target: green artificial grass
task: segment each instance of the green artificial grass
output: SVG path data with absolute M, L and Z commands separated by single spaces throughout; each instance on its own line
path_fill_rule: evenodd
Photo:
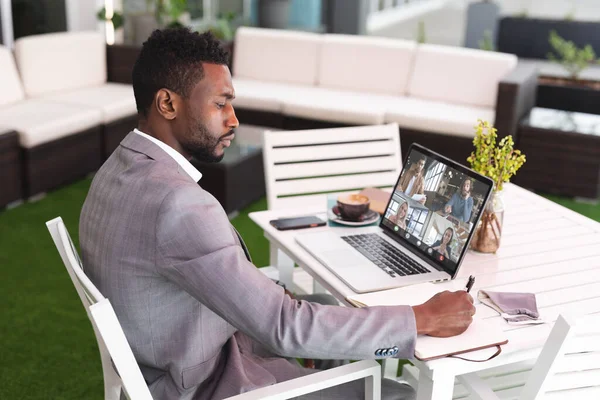
M 91 181 L 87 179 L 51 193 L 38 202 L 25 204 L 10 210 L 0 211 L 0 301 L 2 313 L 0 324 L 0 399 L 103 399 L 102 371 L 93 331 L 69 277 L 45 226 L 45 222 L 57 216 L 62 216 L 74 241 L 78 246 L 78 228 L 79 214 Z M 267 209 L 265 198 L 244 209 L 232 222 L 244 239 L 257 266 L 269 265 L 268 243 L 261 230 L 248 217 L 249 212 Z M 549 196 L 550 199 L 600 222 L 600 205 L 583 204 L 567 199 Z

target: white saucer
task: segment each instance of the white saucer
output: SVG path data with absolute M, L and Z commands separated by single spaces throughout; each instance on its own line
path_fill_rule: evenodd
M 333 208 L 329 208 L 327 214 L 328 218 L 332 221 L 339 224 L 350 226 L 363 226 L 371 224 L 379 220 L 380 214 L 372 210 L 371 210 L 365 215 L 365 219 L 362 221 L 353 221 L 345 220 L 340 217 L 333 212 Z

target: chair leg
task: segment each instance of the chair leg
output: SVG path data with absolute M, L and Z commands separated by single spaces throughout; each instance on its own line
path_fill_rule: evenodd
M 398 378 L 397 377 L 397 373 L 399 364 L 399 359 L 393 358 L 389 358 L 387 359 L 383 359 L 382 368 L 383 366 L 383 374 L 385 378 L 394 379 Z
M 313 280 L 313 292 L 314 294 L 323 293 L 327 293 L 327 291 L 317 280 Z
M 416 400 L 451 400 L 453 394 L 455 377 L 453 375 L 437 376 L 434 382 L 428 374 L 428 371 L 419 370 L 419 379 Z
M 463 384 L 463 386 L 469 390 L 472 398 L 475 400 L 495 400 L 499 398 L 492 390 L 485 381 L 484 381 L 475 373 L 469 373 L 457 377 L 459 381 Z

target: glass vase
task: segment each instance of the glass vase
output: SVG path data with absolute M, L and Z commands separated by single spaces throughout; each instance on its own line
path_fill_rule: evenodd
M 503 195 L 502 191 L 493 191 L 492 196 L 483 212 L 475 233 L 471 243 L 471 249 L 484 253 L 495 253 L 500 246 L 503 224 L 504 210 Z

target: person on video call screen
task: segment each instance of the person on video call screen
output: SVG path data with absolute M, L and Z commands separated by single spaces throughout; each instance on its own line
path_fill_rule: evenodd
M 471 192 L 472 184 L 471 180 L 467 178 L 462 183 L 460 188 L 451 198 L 446 204 L 443 211 L 453 216 L 463 222 L 468 222 L 470 218 L 473 207 L 473 199 L 471 196 Z
M 424 192 L 425 185 L 423 173 L 426 161 L 424 156 L 418 156 L 406 172 L 402 176 L 396 188 L 398 192 L 405 193 L 406 195 L 423 204 L 425 203 L 426 199 Z
M 447 259 L 451 259 L 451 251 L 450 244 L 453 238 L 454 234 L 454 230 L 449 227 L 444 232 L 441 239 L 435 242 L 432 246 L 433 250 L 434 250 L 445 256 Z
M 402 229 L 405 230 L 407 229 L 407 225 L 406 220 L 409 214 L 409 210 L 410 210 L 407 202 L 403 202 L 398 208 L 398 210 L 396 214 L 389 217 L 389 221 L 393 223 Z

